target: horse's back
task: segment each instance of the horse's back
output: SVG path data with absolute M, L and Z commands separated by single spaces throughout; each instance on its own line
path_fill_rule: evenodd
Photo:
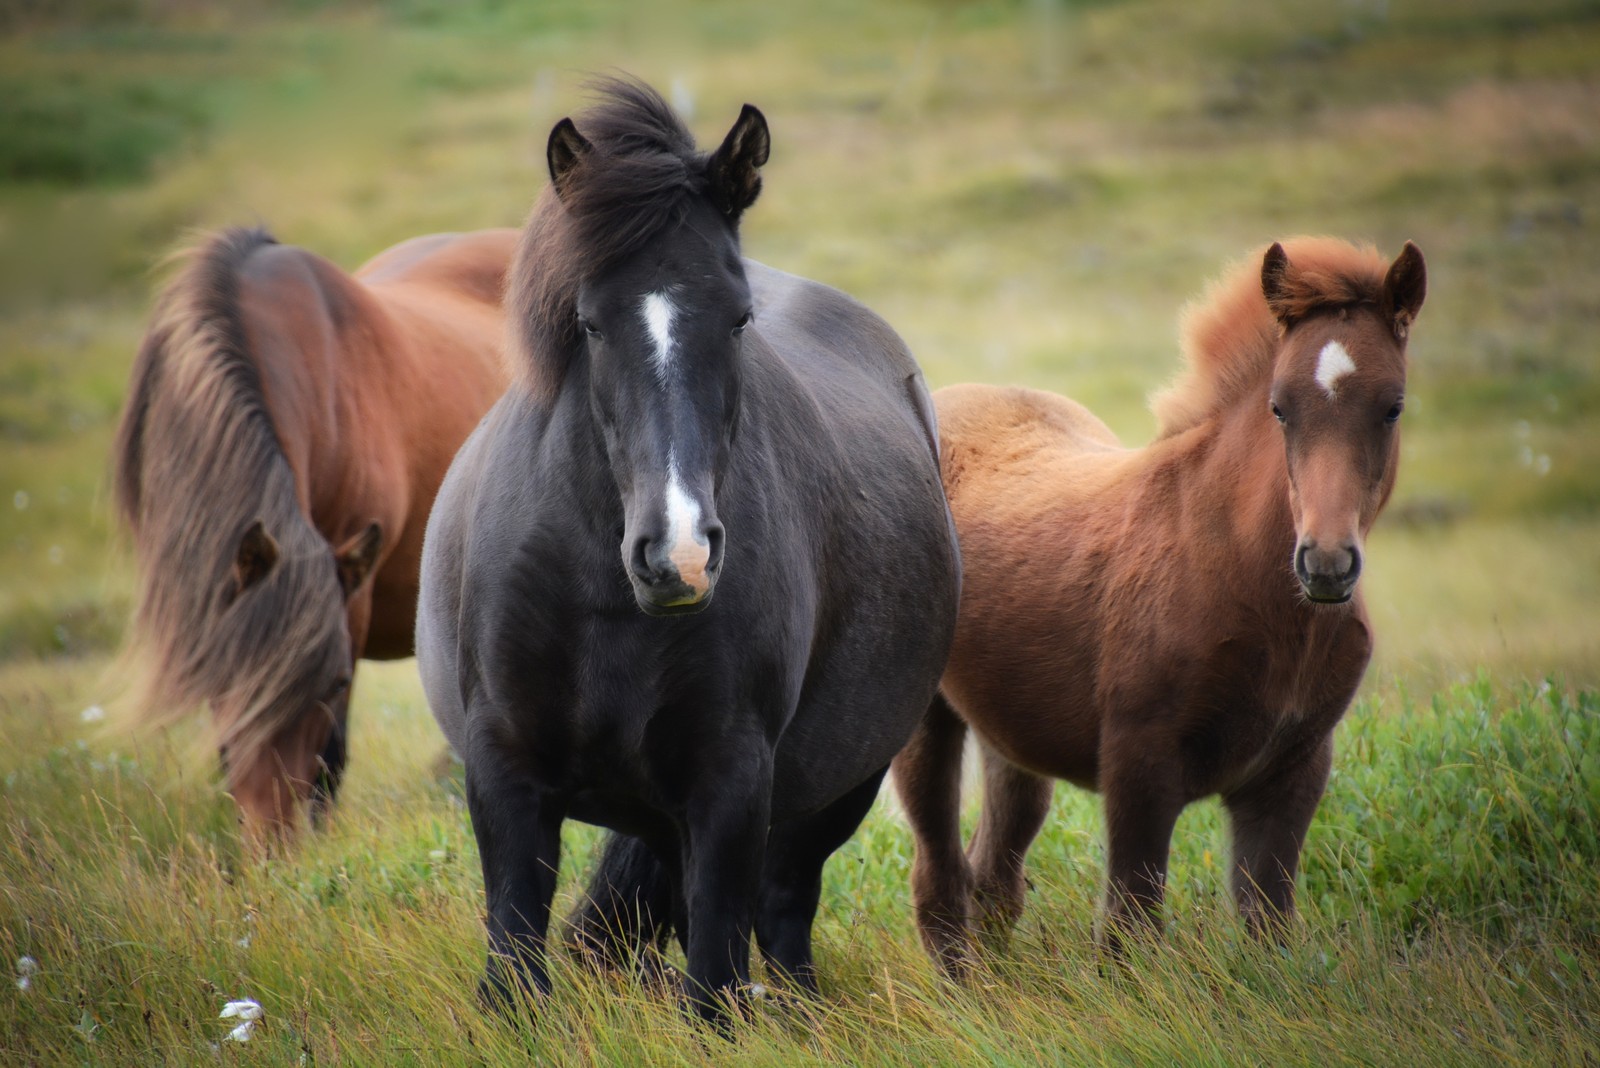
M 1029 389 L 969 384 L 941 388 L 934 396 L 940 429 L 941 470 L 946 491 L 960 518 L 957 500 L 999 507 L 1005 502 L 1027 505 L 1029 511 L 1041 508 L 1038 494 L 1057 498 L 1096 491 L 1131 456 L 1108 427 L 1084 406 L 1061 395 Z
M 911 418 L 931 451 L 935 446 L 933 409 L 918 363 L 902 339 L 886 321 L 847 294 L 818 282 L 746 260 L 746 270 L 755 301 L 758 326 L 776 354 L 810 390 L 828 395 L 830 416 L 847 421 L 855 413 L 869 420 L 881 417 L 884 404 Z
M 366 285 L 376 289 L 392 287 L 435 289 L 464 296 L 479 302 L 498 307 L 502 301 L 506 275 L 519 238 L 519 230 L 501 228 L 463 233 L 432 234 L 407 240 L 380 253 L 359 268 L 354 275 Z

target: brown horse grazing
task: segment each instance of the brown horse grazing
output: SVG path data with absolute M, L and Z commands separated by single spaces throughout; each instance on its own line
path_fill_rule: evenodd
M 1144 449 L 1123 449 L 1104 423 L 1072 400 L 1034 391 L 960 385 L 937 394 L 943 478 L 960 537 L 965 577 L 957 634 L 938 697 L 893 769 L 916 840 L 913 893 L 923 943 L 946 971 L 958 976 L 970 959 L 973 917 L 1003 936 L 1023 910 L 1023 859 L 1046 816 L 1056 777 L 1104 794 L 1109 855 L 1104 940 L 1140 921 L 1158 924 L 1171 832 L 1184 806 L 1220 793 L 1232 824 L 1234 898 L 1253 930 L 1291 914 L 1299 850 L 1329 773 L 1332 730 L 1352 698 L 1371 654 L 1371 629 L 1356 587 L 1365 536 L 1392 490 L 1397 470 L 1408 331 L 1426 293 L 1424 258 L 1410 243 L 1393 263 L 1339 241 L 1304 238 L 1279 245 L 1224 279 L 1184 319 L 1188 373 L 1155 402 L 1159 436 Z M 960 761 L 969 725 L 981 741 L 986 792 L 979 828 L 965 855 L 959 838 Z
M 139 674 L 134 705 L 141 719 L 165 721 L 208 703 L 230 785 L 252 837 L 291 837 L 308 801 L 314 817 L 334 796 L 345 761 L 349 687 L 355 659 L 411 656 L 423 529 L 434 495 L 455 451 L 510 381 L 503 354 L 502 288 L 519 233 L 509 230 L 417 238 L 385 251 L 351 276 L 310 252 L 279 244 L 261 229 L 228 229 L 206 240 L 163 294 L 138 356 L 115 447 L 115 495 L 140 563 L 138 604 L 127 655 Z

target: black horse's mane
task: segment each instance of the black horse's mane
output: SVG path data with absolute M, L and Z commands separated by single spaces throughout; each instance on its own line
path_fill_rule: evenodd
M 578 347 L 575 300 L 581 284 L 634 252 L 665 228 L 683 220 L 695 198 L 707 195 L 707 154 L 697 151 L 693 137 L 667 102 L 652 88 L 631 80 L 610 77 L 589 84 L 599 103 L 577 116 L 576 127 L 591 146 L 565 177 L 561 195 L 546 187 L 527 221 L 508 286 L 507 299 L 513 318 L 513 341 L 521 349 L 520 370 L 523 384 L 538 398 L 553 398 Z

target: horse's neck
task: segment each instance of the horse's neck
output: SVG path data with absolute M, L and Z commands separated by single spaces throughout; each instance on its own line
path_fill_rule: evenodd
M 1223 550 L 1226 559 L 1203 561 L 1206 567 L 1224 567 L 1232 573 L 1229 580 L 1235 583 L 1259 582 L 1267 597 L 1299 603 L 1292 579 L 1287 577 L 1296 534 L 1289 502 L 1290 488 L 1284 447 L 1268 423 L 1256 417 L 1256 409 L 1266 410 L 1252 395 L 1172 441 L 1181 470 L 1176 482 L 1188 528 L 1222 535 L 1223 545 L 1209 544 L 1208 551 Z

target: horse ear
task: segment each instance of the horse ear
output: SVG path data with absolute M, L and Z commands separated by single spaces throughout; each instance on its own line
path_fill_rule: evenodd
M 547 162 L 553 186 L 559 198 L 565 200 L 567 193 L 567 179 L 572 171 L 592 149 L 591 143 L 580 134 L 571 118 L 567 117 L 559 121 L 552 130 L 547 145 Z
M 1264 256 L 1261 272 L 1261 282 L 1263 294 L 1274 317 L 1286 328 L 1292 323 L 1290 292 L 1288 281 L 1291 264 L 1281 244 L 1274 242 Z
M 377 560 L 382 543 L 382 527 L 374 520 L 363 531 L 340 546 L 335 552 L 335 556 L 339 579 L 344 596 L 348 600 L 360 587 L 372 570 Z
M 266 532 L 263 521 L 258 518 L 245 531 L 238 546 L 232 570 L 232 584 L 227 597 L 229 603 L 240 594 L 266 577 L 278 560 L 279 548 L 274 539 Z
M 745 104 L 738 119 L 720 146 L 711 156 L 707 166 L 711 197 L 718 208 L 731 219 L 736 220 L 757 198 L 761 189 L 759 170 L 767 161 L 770 153 L 770 135 L 766 121 L 760 110 L 749 104 Z
M 1384 284 L 1384 302 L 1396 339 L 1403 341 L 1407 338 L 1410 326 L 1422 306 L 1426 293 L 1426 270 L 1423 255 L 1414 243 L 1407 241 L 1402 251 L 1387 272 Z

